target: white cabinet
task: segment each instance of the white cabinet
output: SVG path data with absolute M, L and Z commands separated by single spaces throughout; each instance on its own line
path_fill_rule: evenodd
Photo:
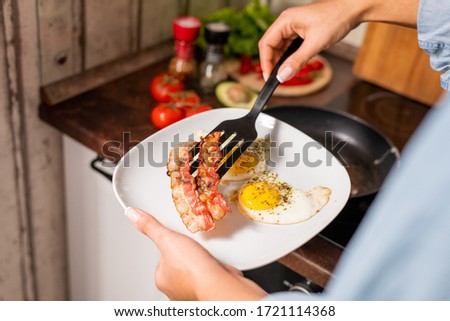
M 68 241 L 69 283 L 71 300 L 166 300 L 165 296 L 157 290 L 154 284 L 154 271 L 159 258 L 159 253 L 155 245 L 132 226 L 125 217 L 122 209 L 114 195 L 110 181 L 90 168 L 90 162 L 96 157 L 95 153 L 69 137 L 64 137 L 65 190 L 67 211 L 66 222 Z

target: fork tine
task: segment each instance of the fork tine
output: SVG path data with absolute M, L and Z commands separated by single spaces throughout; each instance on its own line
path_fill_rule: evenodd
M 218 168 L 222 166 L 233 154 L 236 150 L 240 148 L 244 141 L 243 139 L 239 140 L 234 140 L 230 141 L 226 144 L 222 150 L 222 155 L 223 155 L 221 160 L 218 164 Z
M 200 144 L 198 143 L 191 147 L 192 148 L 188 151 L 193 155 L 193 158 L 190 165 L 191 165 L 190 174 L 192 175 L 196 170 L 199 164 L 198 155 L 199 157 L 200 148 Z
M 193 157 L 192 161 L 191 162 L 191 167 L 190 171 L 191 175 L 196 171 L 199 165 L 199 158 L 198 160 L 200 149 L 200 143 L 198 143 L 191 147 L 190 152 L 192 153 Z M 219 141 L 220 143 L 220 150 L 223 150 L 228 144 L 232 143 L 232 140 L 236 137 L 237 133 L 235 132 L 227 132 L 229 133 L 223 132 L 221 136 Z M 223 152 L 223 156 L 224 155 L 228 152 Z
M 227 154 L 223 155 L 226 155 L 223 160 L 219 165 L 219 167 L 216 171 L 220 178 L 222 178 L 225 174 L 237 160 L 243 153 L 252 143 L 254 141 L 245 140 L 241 140 L 236 144 L 232 147 L 237 147 L 236 149 L 230 148 Z M 230 152 L 232 154 L 228 155 Z

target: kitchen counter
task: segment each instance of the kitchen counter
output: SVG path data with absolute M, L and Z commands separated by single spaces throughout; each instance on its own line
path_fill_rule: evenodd
M 128 141 L 114 151 L 121 155 L 139 141 L 147 137 L 156 131 L 149 119 L 149 112 L 156 103 L 149 93 L 149 83 L 153 76 L 166 70 L 169 61 L 166 60 L 128 75 L 53 106 L 42 104 L 40 108 L 40 115 L 41 119 L 95 151 L 101 155 L 110 142 L 123 142 L 123 136 L 129 137 L 132 142 Z M 333 68 L 335 77 L 333 82 L 323 90 L 315 94 L 297 98 L 284 98 L 272 97 L 268 104 L 269 107 L 282 104 L 302 104 L 324 106 L 335 97 L 350 87 L 355 79 L 351 73 L 351 64 L 344 60 L 331 56 L 327 56 Z M 213 94 L 208 96 L 202 96 L 202 101 L 210 104 L 214 107 L 222 107 Z
M 153 76 L 166 70 L 168 61 L 164 60 L 156 64 L 149 66 L 72 98 L 54 105 L 41 104 L 39 111 L 41 119 L 94 151 L 99 155 L 109 159 L 114 162 L 118 162 L 121 156 L 134 145 L 156 131 L 149 119 L 149 113 L 155 102 L 149 94 L 148 85 Z M 407 109 L 402 98 L 359 81 L 352 75 L 350 62 L 334 56 L 324 54 L 332 66 L 334 74 L 332 82 L 324 89 L 308 96 L 291 98 L 272 97 L 268 104 L 268 108 L 275 108 L 279 105 L 305 105 L 326 106 L 350 112 L 370 122 L 385 133 L 398 147 L 402 148 L 427 111 L 426 107 L 410 101 Z M 344 248 L 344 247 L 319 234 L 301 247 L 279 260 L 283 264 L 322 287 L 326 285 Z M 378 98 L 396 108 L 384 108 L 385 104 L 374 104 L 374 108 L 360 108 L 358 101 L 370 94 L 376 94 Z M 203 101 L 215 107 L 221 106 L 213 95 L 201 97 Z M 45 87 L 42 92 L 45 96 Z

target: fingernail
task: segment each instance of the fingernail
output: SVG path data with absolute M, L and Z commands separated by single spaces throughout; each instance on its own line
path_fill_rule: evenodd
M 293 76 L 293 70 L 289 65 L 281 70 L 282 71 L 278 73 L 277 78 L 280 83 L 282 83 L 285 81 L 289 79 Z
M 263 73 L 263 77 L 266 82 L 268 78 L 268 77 L 266 73 Z
M 132 224 L 136 225 L 138 220 L 139 220 L 140 215 L 141 214 L 134 209 L 135 208 L 129 207 L 125 210 L 125 214 L 128 219 Z

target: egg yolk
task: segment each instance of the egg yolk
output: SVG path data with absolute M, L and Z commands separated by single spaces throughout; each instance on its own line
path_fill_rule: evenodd
M 243 155 L 241 155 L 237 161 L 232 166 L 229 171 L 232 174 L 236 175 L 245 174 L 249 172 L 255 168 L 258 165 L 259 161 L 259 157 L 257 153 L 249 152 L 245 151 Z
M 266 210 L 271 209 L 275 207 L 279 204 L 281 197 L 280 193 L 276 187 L 271 185 L 266 182 L 256 182 L 247 185 L 241 190 L 240 198 L 242 205 L 250 209 L 255 210 Z

